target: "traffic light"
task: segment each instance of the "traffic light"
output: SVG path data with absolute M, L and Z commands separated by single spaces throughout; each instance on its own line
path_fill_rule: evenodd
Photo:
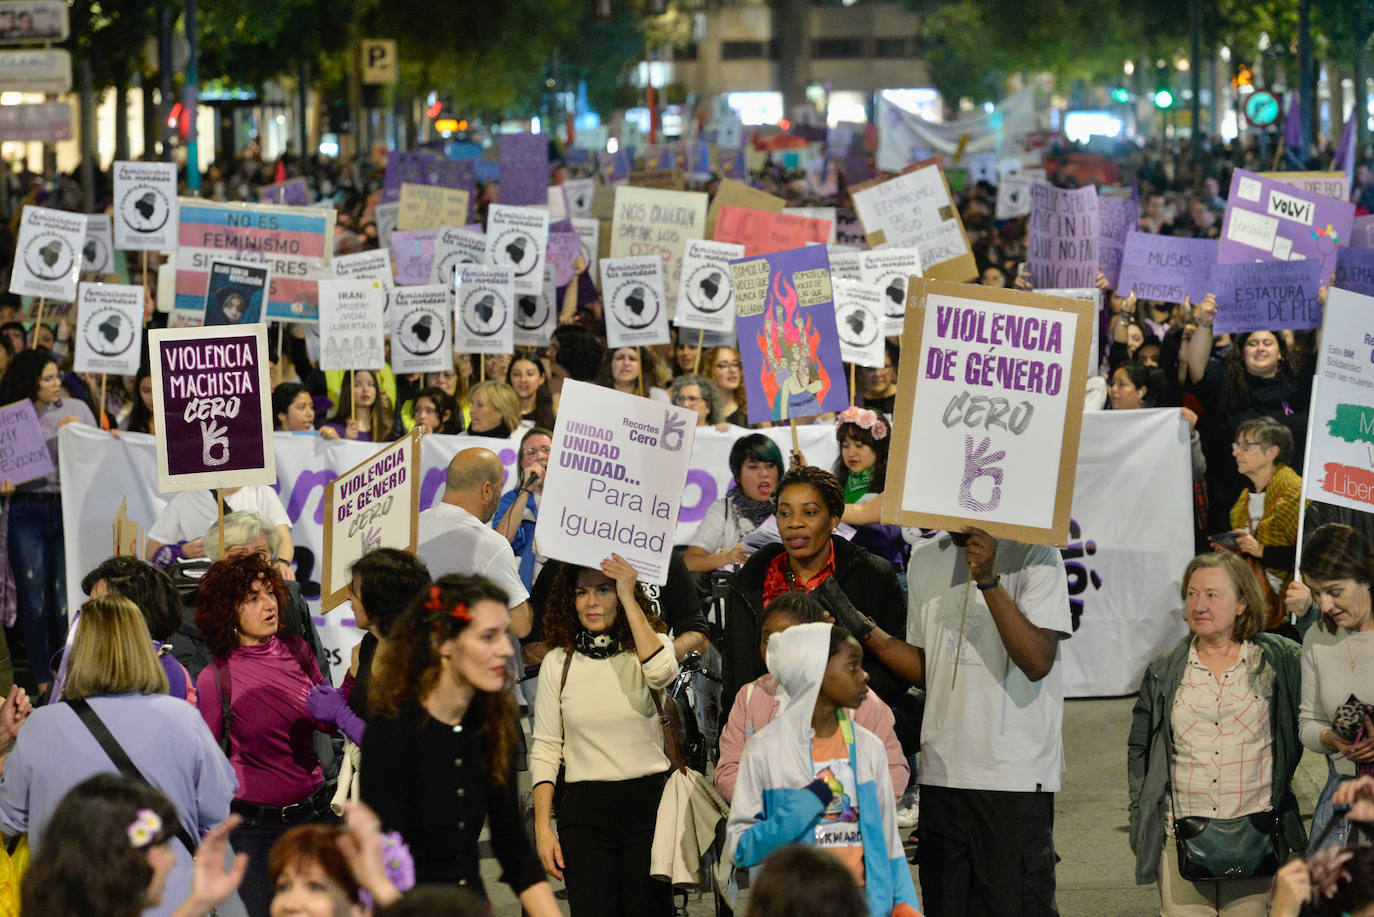
M 1174 103 L 1174 96 L 1169 88 L 1162 86 L 1156 90 L 1153 101 L 1154 106 L 1161 110 L 1166 110 L 1172 107 Z
M 1128 103 L 1130 98 L 1128 90 L 1123 87 L 1119 87 L 1114 89 L 1111 94 L 1114 101 L 1123 104 Z
M 1244 64 L 1239 64 L 1235 75 L 1232 80 L 1233 87 L 1238 88 L 1242 86 L 1253 86 L 1253 76 L 1251 70 Z

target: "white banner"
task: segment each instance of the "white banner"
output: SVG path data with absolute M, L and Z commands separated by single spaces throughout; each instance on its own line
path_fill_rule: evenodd
M 957 122 L 932 122 L 899 107 L 879 93 L 874 114 L 879 136 L 876 164 L 879 171 L 896 172 L 932 153 L 954 154 L 962 146 L 964 155 L 1003 149 L 1009 142 L 1036 128 L 1033 89 L 1025 89 L 1009 95 L 998 104 L 993 112 Z
M 1322 332 L 1323 350 L 1320 354 L 1309 415 L 1307 450 L 1303 480 L 1303 499 L 1310 499 L 1366 513 L 1374 512 L 1374 459 L 1370 459 L 1374 437 L 1374 353 L 1370 347 L 1374 298 L 1332 287 L 1328 296 Z

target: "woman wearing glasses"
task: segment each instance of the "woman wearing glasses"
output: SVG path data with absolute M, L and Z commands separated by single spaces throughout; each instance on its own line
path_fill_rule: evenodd
M 674 379 L 670 385 L 669 396 L 672 404 L 698 412 L 698 427 L 722 423 L 721 398 L 716 386 L 708 379 L 698 374 L 684 374 Z
M 552 444 L 552 432 L 546 428 L 534 427 L 525 433 L 521 440 L 519 452 L 520 477 L 517 487 L 502 496 L 495 514 L 493 527 L 510 542 L 519 566 L 520 577 L 527 590 L 531 589 L 542 563 L 534 551 L 534 531 Z
M 721 402 L 721 412 L 724 422 L 747 428 L 747 395 L 743 378 L 741 357 L 737 351 L 729 347 L 717 347 L 707 352 L 704 365 L 720 394 Z

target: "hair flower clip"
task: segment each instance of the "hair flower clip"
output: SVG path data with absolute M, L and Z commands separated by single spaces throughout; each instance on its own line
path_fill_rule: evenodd
M 426 609 L 433 612 L 440 612 L 443 610 L 442 597 L 442 589 L 437 585 L 431 585 L 429 592 L 429 599 L 425 605 Z
M 446 608 L 442 596 L 442 588 L 437 584 L 430 587 L 429 598 L 424 607 L 433 614 L 428 616 L 434 623 L 436 630 L 440 626 L 444 617 L 448 617 L 454 620 L 469 623 L 473 620 L 471 613 L 466 602 L 460 601 L 450 608 Z
M 126 833 L 133 848 L 142 848 L 149 845 L 162 831 L 163 823 L 159 815 L 151 809 L 143 808 L 138 810 L 136 819 L 127 827 Z
M 847 423 L 853 424 L 870 432 L 875 440 L 885 439 L 889 433 L 889 428 L 887 424 L 878 413 L 872 410 L 852 406 L 836 414 L 836 428 Z

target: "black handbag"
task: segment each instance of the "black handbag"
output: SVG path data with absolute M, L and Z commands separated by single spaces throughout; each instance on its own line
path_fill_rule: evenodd
M 1175 819 L 1174 826 L 1180 876 L 1188 880 L 1196 881 L 1273 876 L 1278 871 L 1279 859 L 1277 846 L 1278 812 L 1271 810 L 1228 819 L 1218 819 L 1196 816 Z

